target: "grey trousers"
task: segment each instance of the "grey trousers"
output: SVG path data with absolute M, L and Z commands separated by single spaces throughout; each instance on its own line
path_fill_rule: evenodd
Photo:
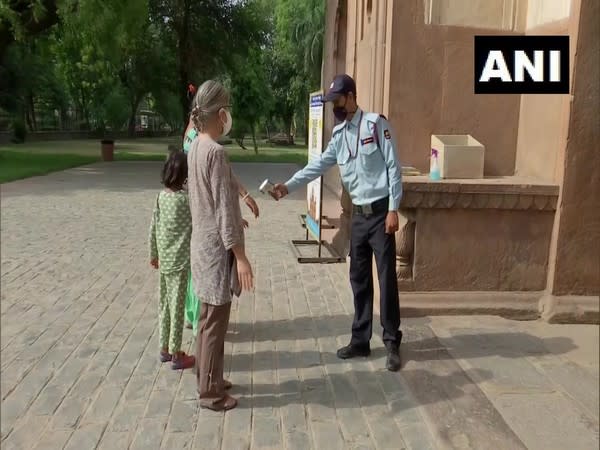
M 197 388 L 201 406 L 210 406 L 222 401 L 226 395 L 223 382 L 224 358 L 224 342 L 229 322 L 231 307 L 231 302 L 224 305 L 218 306 L 201 303 L 196 343 L 196 366 Z

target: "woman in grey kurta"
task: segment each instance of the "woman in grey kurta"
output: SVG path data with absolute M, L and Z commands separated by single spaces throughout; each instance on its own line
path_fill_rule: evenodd
M 225 149 L 216 142 L 219 137 L 228 133 L 231 128 L 232 121 L 229 109 L 229 94 L 219 82 L 207 81 L 198 90 L 193 102 L 192 117 L 199 134 L 192 144 L 188 159 L 188 186 L 192 219 L 191 258 L 191 271 L 196 293 L 203 304 L 199 320 L 197 339 L 196 368 L 200 406 L 215 410 L 228 410 L 237 406 L 237 401 L 224 392 L 231 385 L 223 379 L 224 340 L 229 320 L 232 296 L 239 296 L 242 289 L 252 289 L 253 283 L 252 269 L 245 253 L 243 224 L 238 197 L 238 188 Z
M 187 289 L 185 309 L 186 323 L 186 327 L 193 329 L 194 336 L 197 336 L 197 326 L 199 317 L 200 303 L 194 289 L 192 277 L 190 272 Z M 234 181 L 237 185 L 237 189 L 241 198 L 246 204 L 256 219 L 259 215 L 259 208 L 256 202 L 239 180 L 234 175 Z M 183 149 L 187 155 L 191 149 L 191 145 L 198 133 L 190 115 L 190 117 L 188 125 L 184 134 Z

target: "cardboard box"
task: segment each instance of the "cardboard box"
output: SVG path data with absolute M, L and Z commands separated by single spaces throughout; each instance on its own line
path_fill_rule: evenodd
M 431 136 L 431 148 L 438 150 L 438 161 L 441 178 L 452 179 L 466 179 L 483 178 L 485 147 L 470 135 L 434 135 Z

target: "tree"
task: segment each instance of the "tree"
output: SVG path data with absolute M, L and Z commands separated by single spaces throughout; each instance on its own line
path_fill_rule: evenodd
M 276 54 L 274 50 L 270 55 L 271 60 L 269 66 L 268 73 L 269 81 L 274 98 L 272 109 L 272 115 L 281 119 L 288 136 L 288 140 L 290 144 L 294 143 L 292 128 L 295 112 L 297 108 L 298 96 L 295 92 L 296 90 L 293 85 L 295 81 L 295 70 L 293 64 L 285 58 Z
M 179 98 L 177 94 L 173 91 L 167 90 L 169 91 L 163 91 L 157 95 L 153 95 L 155 109 L 163 118 L 169 126 L 171 130 L 179 130 L 184 119 L 181 113 Z
M 150 21 L 147 0 L 131 0 L 124 2 L 117 0 L 78 0 L 77 13 L 64 17 L 61 24 L 58 52 L 61 57 L 61 67 L 69 84 L 73 99 L 84 115 L 86 127 L 104 128 L 108 121 L 114 127 L 123 114 L 118 111 L 119 104 L 129 113 L 118 128 L 127 120 L 129 135 L 133 136 L 135 132 L 135 120 L 140 103 L 149 94 L 160 96 L 164 90 L 171 89 L 174 61 L 162 41 L 159 27 Z
M 0 107 L 29 124 L 30 129 L 37 129 L 38 109 L 48 110 L 53 118 L 67 116 L 67 111 L 74 109 L 82 127 L 100 129 L 119 126 L 126 110 L 129 132 L 134 133 L 136 116 L 141 100 L 150 97 L 171 123 L 177 117 L 180 125 L 186 122 L 188 111 L 187 84 L 198 84 L 208 77 L 233 81 L 233 86 L 250 86 L 249 93 L 238 88 L 235 100 L 247 114 L 235 120 L 256 138 L 256 129 L 269 108 L 264 93 L 269 92 L 267 67 L 270 63 L 263 58 L 267 37 L 273 35 L 272 4 L 267 0 L 104 0 L 5 0 L 0 2 L 0 53 L 3 59 L 0 69 Z M 179 101 L 179 113 L 174 113 L 174 97 Z
M 84 27 L 77 21 L 66 21 L 60 28 L 56 46 L 57 65 L 65 80 L 72 99 L 83 121 L 82 125 L 88 129 L 92 128 L 103 129 L 105 125 L 105 111 L 104 104 L 105 100 L 118 84 L 117 74 L 114 66 L 106 56 L 103 49 L 95 40 L 88 37 L 89 30 Z
M 59 21 L 59 16 L 58 12 L 59 6 L 56 0 L 8 0 L 0 3 L 0 61 L 4 61 L 5 54 L 10 45 L 16 41 L 42 33 L 49 29 Z
M 233 101 L 233 108 L 235 116 L 234 124 L 235 128 L 233 135 L 240 146 L 245 149 L 243 142 L 246 132 L 251 134 L 255 153 L 258 154 L 258 145 L 256 137 L 259 122 L 271 108 L 271 95 L 267 80 L 267 75 L 264 69 L 265 65 L 264 56 L 259 48 L 255 47 L 249 51 L 247 58 L 237 57 L 230 75 L 231 92 Z
M 164 90 L 168 90 L 172 80 L 171 71 L 174 66 L 172 57 L 162 43 L 158 32 L 153 24 L 147 23 L 139 35 L 133 38 L 123 50 L 123 56 L 120 62 L 119 73 L 120 79 L 126 91 L 129 102 L 129 116 L 128 127 L 129 135 L 133 137 L 135 130 L 135 119 L 139 105 L 143 98 L 150 93 L 160 96 Z
M 187 117 L 189 110 L 189 101 L 187 97 L 187 87 L 189 83 L 197 84 L 202 80 L 224 73 L 231 66 L 236 55 L 244 55 L 253 43 L 258 43 L 263 39 L 265 30 L 265 16 L 262 8 L 264 3 L 248 0 L 150 0 L 151 21 L 163 27 L 162 39 L 176 58 L 176 68 L 178 75 L 178 90 L 183 117 Z
M 30 130 L 38 130 L 38 113 L 37 109 L 41 107 L 54 116 L 54 110 L 58 110 L 63 118 L 68 104 L 68 95 L 65 82 L 60 75 L 55 66 L 54 47 L 55 41 L 54 36 L 50 34 L 31 39 L 14 42 L 6 52 L 4 64 L 0 70 L 0 106 L 16 118 L 27 124 Z
M 275 44 L 277 51 L 292 63 L 298 71 L 298 76 L 306 80 L 306 85 L 313 89 L 320 84 L 320 79 L 322 60 L 325 12 L 324 2 L 320 0 L 278 0 L 275 9 L 275 25 L 276 37 Z
M 274 15 L 274 26 L 275 32 L 273 40 L 271 79 L 276 100 L 278 114 L 285 124 L 291 141 L 292 137 L 292 129 L 295 117 L 305 119 L 309 93 L 320 86 L 320 78 L 323 46 L 324 24 L 325 15 L 324 2 L 320 0 L 277 0 Z M 308 127 L 304 127 L 306 133 Z

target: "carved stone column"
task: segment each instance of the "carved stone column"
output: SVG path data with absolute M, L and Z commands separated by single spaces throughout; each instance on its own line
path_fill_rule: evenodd
M 415 245 L 415 215 L 414 210 L 406 209 L 400 209 L 399 214 L 399 229 L 396 234 L 396 265 L 398 281 L 411 281 L 413 278 L 412 268 L 413 270 L 413 257 Z
M 351 218 L 352 220 L 352 204 L 351 199 L 347 191 L 343 187 L 340 201 L 342 209 L 340 216 L 340 222 L 339 231 L 332 240 L 332 245 L 341 256 L 345 257 L 349 254 L 350 246 Z

